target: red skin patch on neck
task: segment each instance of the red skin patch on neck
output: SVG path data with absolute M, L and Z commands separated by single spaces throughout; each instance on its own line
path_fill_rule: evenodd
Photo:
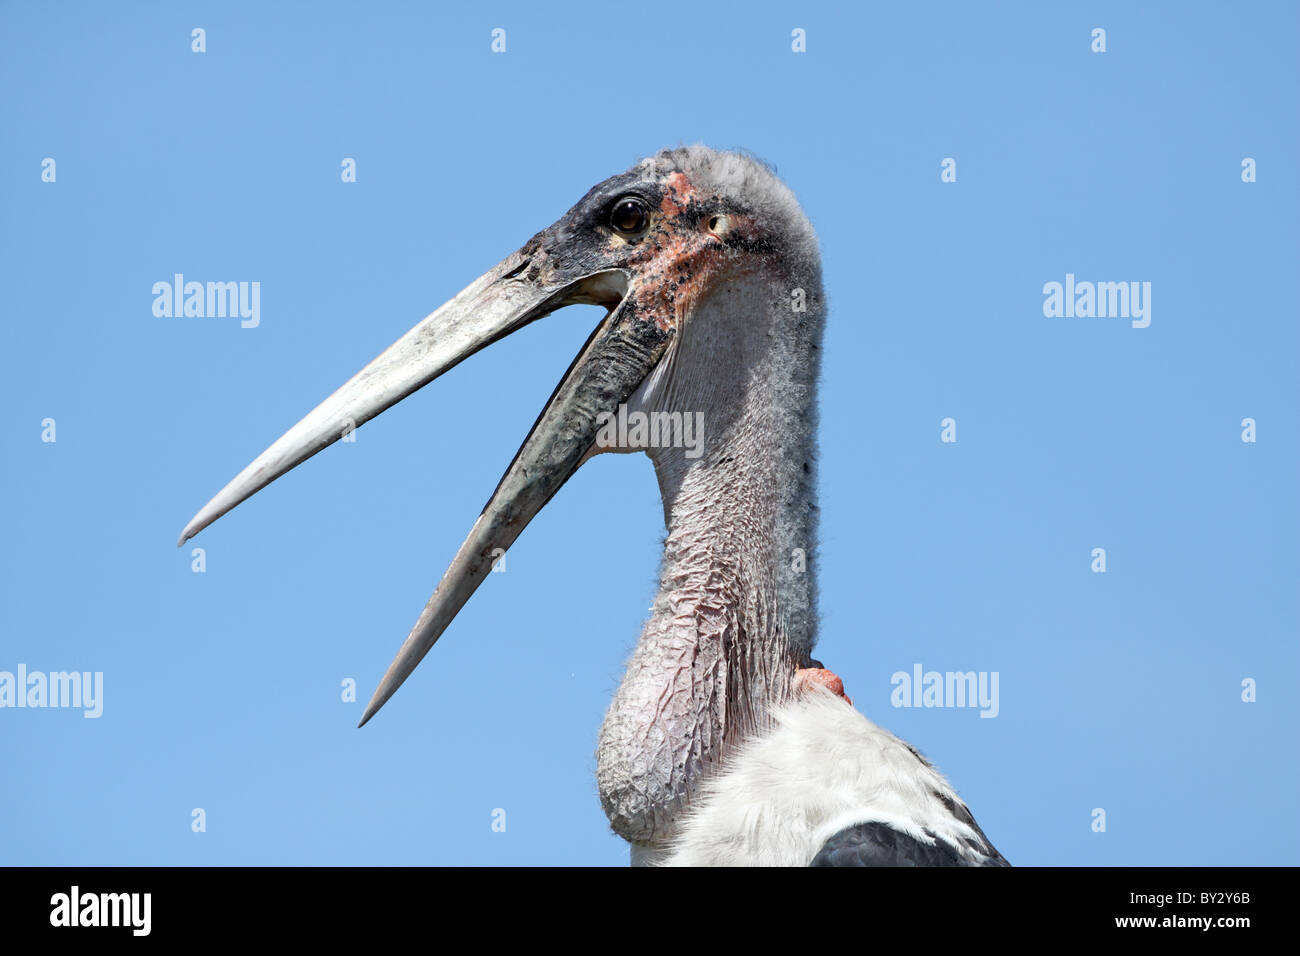
M 820 668 L 806 668 L 795 671 L 794 688 L 796 695 L 805 692 L 812 686 L 820 686 L 829 690 L 851 706 L 852 702 L 845 692 L 842 681 L 838 676 L 828 669 Z

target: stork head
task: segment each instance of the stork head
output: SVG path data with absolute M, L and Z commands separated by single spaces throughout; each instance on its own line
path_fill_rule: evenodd
M 263 452 L 199 511 L 182 532 L 180 544 L 280 476 L 491 343 L 568 304 L 599 304 L 609 309 L 550 398 L 371 699 L 360 723 L 368 721 L 421 661 L 502 554 L 587 457 L 601 451 L 628 450 L 597 445 L 599 426 L 670 361 L 702 304 L 742 276 L 770 286 L 774 300 L 787 300 L 801 276 L 811 276 L 811 294 L 820 293 L 816 237 L 791 193 L 765 166 L 747 156 L 697 146 L 665 151 L 594 187 L 567 213 L 410 330 Z M 752 331 L 732 333 L 746 342 L 711 341 L 719 364 L 734 357 L 728 349 L 764 347 L 771 333 L 756 321 Z

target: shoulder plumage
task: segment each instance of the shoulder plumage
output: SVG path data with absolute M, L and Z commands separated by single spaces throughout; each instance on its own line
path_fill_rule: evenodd
M 815 689 L 776 711 L 771 732 L 744 743 L 701 789 L 684 818 L 664 862 L 682 865 L 1008 865 L 991 845 L 945 779 L 917 751 L 827 691 Z

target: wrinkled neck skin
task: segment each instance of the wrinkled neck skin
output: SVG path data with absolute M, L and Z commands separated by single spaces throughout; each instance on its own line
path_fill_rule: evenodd
M 615 831 L 632 844 L 633 862 L 652 861 L 666 845 L 699 783 L 737 743 L 768 727 L 772 708 L 789 698 L 795 670 L 808 663 L 815 636 L 815 390 L 819 359 L 822 299 L 819 274 L 793 278 L 752 274 L 724 284 L 694 310 L 665 359 L 629 403 L 629 411 L 703 413 L 703 448 L 646 448 L 657 470 L 667 529 L 658 595 L 601 731 L 597 756 L 600 799 Z M 791 289 L 807 291 L 807 312 L 792 311 Z

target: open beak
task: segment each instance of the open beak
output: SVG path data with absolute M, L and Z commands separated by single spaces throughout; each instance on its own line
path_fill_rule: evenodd
M 372 696 L 359 725 L 364 725 L 409 676 L 511 544 L 592 451 L 602 413 L 612 413 L 633 394 L 662 356 L 673 334 L 625 305 L 628 281 L 622 271 L 605 270 L 562 281 L 543 278 L 548 271 L 546 251 L 536 239 L 492 269 L 405 334 L 262 453 L 197 513 L 181 533 L 180 545 L 269 483 L 428 383 L 484 347 L 564 305 L 580 303 L 605 304 L 611 309 L 586 343 L 555 390 Z

